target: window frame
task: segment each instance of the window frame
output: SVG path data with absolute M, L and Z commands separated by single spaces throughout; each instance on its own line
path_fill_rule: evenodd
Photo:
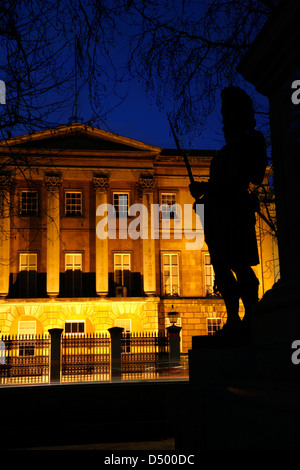
M 18 354 L 21 357 L 35 356 L 36 351 L 35 350 L 35 344 L 34 340 L 36 336 L 37 324 L 36 320 L 20 320 L 18 323 L 18 337 L 20 341 L 26 341 L 30 342 L 31 339 L 33 339 L 33 341 L 31 344 L 19 345 Z M 25 323 L 29 323 L 34 324 L 34 333 L 29 333 L 21 334 L 20 331 L 20 325 Z M 31 336 L 35 337 L 30 339 L 30 335 Z M 25 337 L 29 335 L 29 338 Z
M 66 268 L 67 264 L 66 260 L 67 256 L 71 256 L 75 257 L 76 256 L 80 256 L 81 260 L 81 264 L 80 262 L 81 267 L 80 271 L 82 272 L 83 260 L 83 253 L 81 252 L 66 252 L 64 253 L 65 257 L 64 261 L 65 273 L 67 270 Z M 73 267 L 72 271 L 75 271 L 74 267 L 75 265 L 73 261 L 72 265 Z
M 180 262 L 180 252 L 172 251 L 161 252 L 161 262 L 162 284 L 162 292 L 163 296 L 168 297 L 180 297 L 181 285 L 181 280 L 180 275 L 181 271 Z M 178 270 L 177 279 L 178 283 L 177 288 L 177 293 L 172 292 L 173 288 L 172 283 L 172 263 L 170 258 L 170 264 L 164 264 L 164 257 L 166 256 L 176 256 L 177 258 L 177 262 L 176 266 Z M 170 267 L 170 271 L 171 289 L 171 293 L 166 293 L 165 284 L 165 266 L 169 266 Z
M 26 271 L 36 271 L 37 273 L 38 257 L 38 253 L 36 252 L 28 252 L 23 251 L 19 252 L 19 272 Z M 29 263 L 29 259 L 30 256 L 34 256 L 36 261 L 34 265 Z M 28 260 L 28 262 L 25 264 L 21 263 L 21 256 L 26 256 Z M 36 269 L 21 269 L 21 266 L 25 266 L 29 267 L 31 266 L 35 266 Z
M 179 218 L 179 213 L 178 215 L 177 210 L 173 211 L 164 211 L 163 208 L 163 204 L 168 205 L 169 209 L 170 208 L 174 205 L 175 205 L 175 210 L 178 203 L 179 205 L 178 198 L 178 193 L 175 191 L 170 191 L 172 190 L 168 191 L 161 191 L 160 194 L 160 216 L 161 220 L 166 220 L 170 219 L 171 220 L 175 220 Z M 166 203 L 168 202 L 163 203 L 163 196 L 174 196 L 175 200 L 175 202 L 171 204 Z
M 113 253 L 113 263 L 114 277 L 113 277 L 115 285 L 115 289 L 118 287 L 127 288 L 127 296 L 128 296 L 131 286 L 131 282 L 132 262 L 132 253 L 127 251 L 121 252 L 122 251 L 118 251 Z M 115 263 L 116 256 L 121 256 L 122 261 L 120 265 L 122 269 L 118 269 L 122 272 L 122 284 L 118 283 L 116 277 L 116 268 L 119 265 Z M 128 267 L 129 265 L 128 274 L 128 286 L 126 285 L 124 277 L 124 266 L 123 259 L 124 255 L 129 257 L 129 262 Z M 122 290 L 122 297 L 123 295 L 123 288 Z
M 83 252 L 71 252 L 67 251 L 65 252 L 64 253 L 64 264 L 65 284 L 65 288 L 66 294 L 68 294 L 67 277 L 67 272 L 70 271 L 72 272 L 72 290 L 71 288 L 72 293 L 71 295 L 67 295 L 67 297 L 81 297 L 82 295 L 82 284 L 83 262 Z M 79 271 L 80 279 L 80 287 L 79 285 L 80 290 L 79 295 L 75 295 L 76 293 L 76 289 L 74 289 L 74 283 L 75 277 L 74 279 L 75 274 L 73 274 L 77 271 Z M 79 266 L 79 264 L 74 263 L 74 260 L 75 256 L 80 256 L 80 269 L 76 269 L 76 266 Z M 67 262 L 67 256 L 73 256 L 73 260 L 72 264 L 68 263 Z M 67 269 L 67 266 L 72 266 L 72 269 Z
M 77 320 L 66 320 L 65 322 L 64 331 L 65 329 L 64 334 L 67 335 L 71 336 L 74 335 L 80 335 L 84 336 L 86 332 L 86 324 L 85 320 L 81 320 L 79 319 Z M 83 323 L 83 331 L 75 331 L 77 332 L 72 331 L 72 326 L 70 325 L 78 325 L 76 326 L 82 325 Z M 67 324 L 71 326 L 71 331 L 66 331 L 66 326 Z
M 20 191 L 19 204 L 19 213 L 20 217 L 38 217 L 39 215 L 39 191 L 36 189 L 21 189 Z M 34 212 L 28 210 L 28 208 L 23 208 L 23 204 L 26 203 L 28 204 L 28 201 L 23 201 L 23 194 L 29 194 L 31 193 L 35 193 L 36 195 L 35 201 L 36 205 L 35 210 Z
M 214 295 L 214 288 L 215 276 L 213 266 L 211 262 L 210 255 L 209 253 L 204 253 L 203 257 L 204 271 L 204 277 L 203 275 L 204 281 L 204 287 L 205 297 L 209 297 L 213 295 Z M 208 284 L 207 281 L 208 276 L 210 277 L 212 281 L 211 285 Z M 211 274 L 207 275 L 206 271 L 208 267 L 210 271 L 210 273 Z M 206 258 L 209 258 L 210 263 L 206 263 Z M 211 292 L 207 291 L 209 287 L 211 287 Z
M 208 317 L 206 320 L 207 335 L 211 336 L 215 334 L 215 332 L 221 329 L 223 325 L 223 319 L 220 317 Z M 215 325 L 212 323 L 212 328 L 209 327 L 209 323 L 211 322 L 217 322 L 216 323 Z M 213 328 L 215 327 L 213 326 L 218 326 L 218 328 Z
M 21 278 L 19 278 L 19 293 L 20 297 L 30 298 L 31 297 L 35 298 L 37 294 L 37 284 L 38 262 L 38 252 L 27 252 L 21 251 L 17 254 L 19 255 L 18 260 L 19 263 L 18 268 L 18 272 L 21 277 L 23 275 L 20 273 L 27 273 L 26 278 L 26 292 L 24 292 L 24 285 L 21 289 Z M 35 256 L 35 263 L 33 264 L 29 263 L 30 257 Z M 21 262 L 21 258 L 25 256 L 28 259 L 26 263 Z M 33 295 L 29 295 L 32 290 L 33 290 Z M 34 273 L 34 277 L 31 275 L 28 273 Z M 25 266 L 28 269 L 24 269 Z M 29 280 L 32 279 L 34 280 Z
M 81 190 L 75 190 L 65 189 L 64 194 L 64 216 L 68 218 L 75 217 L 75 218 L 79 217 L 83 217 L 83 191 Z M 67 199 L 67 195 L 70 194 L 80 194 L 80 214 L 79 212 L 73 213 L 66 213 L 68 212 L 67 207 L 68 206 Z
M 121 218 L 129 217 L 130 197 L 130 191 L 116 191 L 114 190 L 112 194 L 112 201 L 115 212 L 116 217 Z M 116 194 L 117 196 L 124 195 L 122 196 L 127 196 L 127 212 L 121 212 L 120 214 L 119 208 L 120 206 L 118 197 L 118 205 L 115 204 L 115 198 Z M 125 215 L 126 213 L 126 217 Z

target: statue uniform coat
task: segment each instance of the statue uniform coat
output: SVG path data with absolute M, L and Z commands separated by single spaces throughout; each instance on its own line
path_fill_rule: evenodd
M 261 185 L 264 176 L 267 162 L 264 137 L 260 132 L 254 131 L 235 139 L 231 139 L 212 160 L 210 170 L 210 177 L 206 187 L 204 199 L 205 209 L 205 222 L 204 226 L 205 238 L 211 255 L 212 263 L 225 265 L 231 268 L 242 264 L 252 266 L 259 264 L 259 259 L 255 227 L 256 218 L 255 211 L 249 195 L 249 184 Z

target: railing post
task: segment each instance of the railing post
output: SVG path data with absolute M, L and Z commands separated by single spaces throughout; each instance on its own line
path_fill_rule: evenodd
M 117 378 L 121 377 L 121 347 L 122 333 L 124 329 L 124 328 L 117 327 L 113 327 L 107 330 L 109 331 L 111 338 L 110 357 L 110 361 L 111 377 L 113 378 Z
M 63 329 L 58 328 L 54 328 L 48 330 L 51 337 L 50 354 L 50 365 L 49 363 L 50 371 L 50 382 L 55 383 L 60 382 L 61 378 L 61 336 Z
M 5 343 L 1 338 L 0 343 L 0 365 L 5 365 L 6 363 L 6 348 Z
M 167 328 L 169 341 L 169 361 L 173 363 L 173 364 L 178 362 L 179 364 L 180 360 L 180 332 L 182 328 L 174 325 L 171 326 Z
M 12 347 L 12 339 L 10 335 L 6 336 L 5 335 L 4 343 L 5 341 L 5 347 L 6 363 L 7 377 L 10 377 L 11 373 L 11 366 L 10 362 Z

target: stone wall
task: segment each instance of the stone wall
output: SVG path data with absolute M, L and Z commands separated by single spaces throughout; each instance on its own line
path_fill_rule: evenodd
M 181 353 L 187 353 L 192 346 L 192 336 L 207 335 L 207 318 L 221 318 L 224 323 L 226 322 L 226 309 L 222 298 L 213 297 L 209 298 L 172 299 L 171 299 L 165 299 L 160 301 L 159 310 L 159 324 L 163 325 L 167 317 L 168 319 L 168 312 L 173 311 L 171 310 L 178 312 L 179 321 L 177 321 L 178 326 L 182 326 L 181 337 Z M 243 311 L 241 307 L 241 315 L 243 315 Z
M 64 328 L 65 321 L 85 321 L 86 333 L 103 333 L 115 325 L 117 319 L 130 319 L 132 332 L 149 332 L 164 331 L 170 323 L 169 312 L 173 310 L 179 313 L 177 324 L 182 327 L 181 336 L 181 353 L 187 353 L 192 346 L 192 336 L 207 335 L 207 318 L 220 318 L 226 323 L 226 310 L 222 298 L 184 298 L 161 299 L 157 297 L 148 297 L 146 298 L 121 298 L 83 299 L 45 299 L 21 301 L 3 301 L 0 305 L 0 332 L 4 335 L 18 335 L 18 321 L 31 320 L 36 320 L 36 334 L 44 334 L 51 328 Z

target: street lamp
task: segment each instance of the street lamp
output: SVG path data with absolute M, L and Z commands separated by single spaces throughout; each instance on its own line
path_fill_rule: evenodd
M 179 316 L 179 313 L 178 312 L 174 310 L 173 305 L 172 306 L 172 310 L 168 312 L 168 316 L 170 320 L 170 324 L 171 322 L 173 327 L 176 324 L 178 316 Z

